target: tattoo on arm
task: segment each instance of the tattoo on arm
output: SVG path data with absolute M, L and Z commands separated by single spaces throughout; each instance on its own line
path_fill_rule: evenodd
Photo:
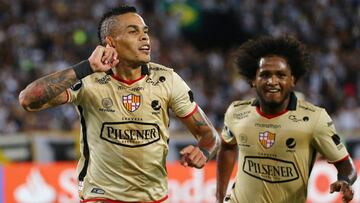
M 29 94 L 32 95 L 30 99 L 32 101 L 29 106 L 30 108 L 35 109 L 40 108 L 44 105 L 64 91 L 77 81 L 75 74 L 72 69 L 68 69 L 63 71 L 52 74 L 39 79 L 32 83 L 29 87 Z
M 207 122 L 201 119 L 195 117 L 196 114 L 192 116 L 192 120 L 194 121 L 196 126 L 199 127 L 208 125 L 207 124 Z

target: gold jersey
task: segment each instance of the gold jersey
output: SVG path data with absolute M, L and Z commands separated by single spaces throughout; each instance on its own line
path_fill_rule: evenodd
M 81 156 L 77 167 L 80 191 L 83 199 L 102 198 L 132 202 L 151 202 L 166 199 L 167 195 L 167 182 L 166 159 L 168 152 L 169 134 L 168 130 L 169 122 L 169 108 L 179 117 L 185 117 L 196 111 L 197 105 L 193 100 L 193 95 L 190 89 L 180 76 L 171 69 L 154 63 L 149 63 L 142 67 L 142 77 L 136 81 L 123 81 L 105 73 L 94 73 L 78 82 L 68 90 L 69 99 L 76 107 L 80 116 L 81 126 L 80 146 L 81 150 Z
M 225 115 L 224 128 L 222 131 L 222 137 L 225 142 L 230 143 L 237 144 L 238 148 L 238 169 L 235 184 L 233 185 L 230 197 L 226 202 L 237 203 L 286 203 L 290 202 L 295 203 L 302 203 L 306 202 L 308 180 L 315 160 L 318 152 L 331 163 L 339 161 L 348 157 L 348 153 L 337 134 L 331 119 L 325 110 L 302 100 L 298 100 L 292 92 L 289 105 L 287 110 L 276 115 L 268 116 L 263 114 L 260 110 L 256 99 L 252 99 L 245 101 L 235 101 L 229 107 Z

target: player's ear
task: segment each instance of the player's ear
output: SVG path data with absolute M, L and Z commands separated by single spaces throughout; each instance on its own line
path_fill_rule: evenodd
M 105 38 L 105 42 L 104 46 L 109 45 L 110 47 L 114 47 L 113 38 L 110 36 L 106 36 Z
M 297 81 L 295 77 L 292 75 L 291 78 L 291 83 L 292 87 L 295 87 Z
M 248 84 L 249 84 L 251 88 L 255 87 L 255 84 L 253 80 L 248 80 Z

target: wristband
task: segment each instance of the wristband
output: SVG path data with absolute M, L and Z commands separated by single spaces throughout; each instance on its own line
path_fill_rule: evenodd
M 350 180 L 348 176 L 342 176 L 338 174 L 337 177 L 338 181 L 344 181 L 348 183 L 350 185 L 352 185 Z
M 209 160 L 210 155 L 209 151 L 201 147 L 199 147 L 200 151 L 202 151 L 206 158 L 206 160 Z
M 76 77 L 79 81 L 80 80 L 85 77 L 93 73 L 93 69 L 92 71 L 89 61 L 89 60 L 85 60 L 73 66 L 73 70 L 75 71 Z

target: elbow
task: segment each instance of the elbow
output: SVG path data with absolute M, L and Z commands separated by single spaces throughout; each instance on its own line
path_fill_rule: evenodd
M 18 99 L 20 104 L 23 108 L 25 110 L 29 112 L 37 111 L 37 109 L 33 108 L 32 109 L 32 104 L 30 100 L 28 95 L 24 92 L 24 90 L 20 92 L 19 97 Z

